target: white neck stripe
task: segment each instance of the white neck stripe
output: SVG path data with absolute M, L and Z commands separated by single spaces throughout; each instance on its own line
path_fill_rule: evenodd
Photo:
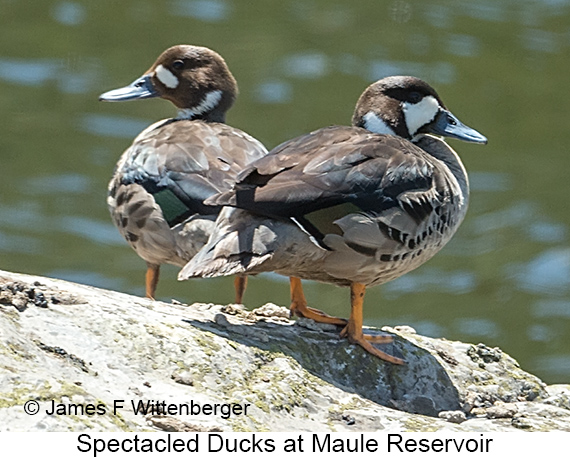
M 369 111 L 363 116 L 364 124 L 364 128 L 374 133 L 381 134 L 392 135 L 396 135 L 393 129 L 373 111 Z
M 198 116 L 210 111 L 218 105 L 222 97 L 222 90 L 215 90 L 207 93 L 202 101 L 196 106 L 192 108 L 185 108 L 178 111 L 177 119 L 191 119 Z

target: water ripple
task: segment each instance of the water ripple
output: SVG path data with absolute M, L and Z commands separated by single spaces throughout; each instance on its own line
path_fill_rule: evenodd
M 31 204 L 27 203 L 20 203 L 16 206 L 0 205 L 0 226 L 8 227 L 27 228 L 36 228 L 45 227 L 45 222 L 43 217 L 40 212 L 40 207 L 36 204 Z
M 85 193 L 89 192 L 91 185 L 91 181 L 88 176 L 76 173 L 66 173 L 68 174 L 63 174 L 44 176 L 39 176 L 30 178 L 24 181 L 21 187 L 21 191 L 24 193 L 58 194 L 63 193 L 73 193 L 71 194 Z
M 570 301 L 566 300 L 541 300 L 532 305 L 532 315 L 537 318 L 557 318 L 570 319 Z
M 365 76 L 370 80 L 374 81 L 389 76 L 407 74 L 412 75 L 441 84 L 450 84 L 454 82 L 456 78 L 456 73 L 455 66 L 448 62 L 434 62 L 429 64 L 410 61 L 380 60 L 373 60 L 370 64 Z
M 429 7 L 426 7 L 423 12 L 425 18 L 428 23 L 434 27 L 439 28 L 450 28 L 453 24 L 453 15 L 450 8 L 447 6 L 442 5 L 430 4 Z
M 126 116 L 85 113 L 79 117 L 78 123 L 81 130 L 93 134 L 101 136 L 123 138 L 133 138 L 150 125 L 150 122 L 142 119 L 126 117 Z
M 508 268 L 512 274 L 520 290 L 541 294 L 558 294 L 567 292 L 570 288 L 570 248 L 557 248 L 545 251 L 529 262 L 525 265 L 519 266 L 512 266 Z
M 481 48 L 480 40 L 476 37 L 470 35 L 460 34 L 452 34 L 447 37 L 447 44 L 448 52 L 455 55 L 465 57 L 474 57 L 480 54 Z
M 28 86 L 38 86 L 56 78 L 58 72 L 62 65 L 62 61 L 55 59 L 36 59 L 38 60 L 0 58 L 0 78 L 10 83 L 18 84 Z
M 171 13 L 180 16 L 192 17 L 205 22 L 220 22 L 229 18 L 231 11 L 230 5 L 225 0 L 174 0 L 170 2 L 170 7 Z
M 512 178 L 508 173 L 494 172 L 469 172 L 470 190 L 491 192 L 508 191 L 513 188 Z
M 280 80 L 270 80 L 260 83 L 256 89 L 255 94 L 257 101 L 261 103 L 288 103 L 291 101 L 293 93 L 292 85 L 290 83 Z
M 73 216 L 67 216 L 58 220 L 60 228 L 63 232 L 74 234 L 95 242 L 108 245 L 124 245 L 124 241 L 114 226 L 110 223 L 104 223 L 98 220 L 85 217 Z
M 79 58 L 67 60 L 51 58 L 43 59 L 26 59 L 4 58 L 0 57 L 0 79 L 12 84 L 27 86 L 41 86 L 55 81 L 59 90 L 65 93 L 85 93 L 90 90 L 96 80 L 100 66 L 96 59 Z
M 439 269 L 434 268 L 429 270 L 423 269 L 421 273 L 410 273 L 392 281 L 383 286 L 386 293 L 397 295 L 403 293 L 415 293 L 428 290 L 435 291 L 441 291 L 450 293 L 461 294 L 470 292 L 474 290 L 477 282 L 474 274 L 470 272 L 464 271 L 444 272 Z M 445 281 L 441 280 L 445 277 Z
M 28 236 L 14 235 L 10 235 L 0 232 L 0 252 L 8 253 L 40 255 L 42 251 L 41 247 L 42 245 L 38 239 Z
M 532 372 L 539 371 L 547 373 L 551 376 L 567 379 L 570 374 L 570 355 L 543 355 L 533 358 L 532 366 L 533 366 Z
M 475 19 L 478 19 L 495 22 L 505 22 L 508 18 L 508 12 L 506 6 L 494 0 L 478 0 L 478 2 L 468 2 L 463 4 L 463 10 L 464 14 Z
M 546 343 L 554 340 L 557 336 L 551 327 L 546 325 L 540 324 L 531 324 L 527 329 L 526 333 L 529 340 L 533 341 Z
M 282 61 L 282 66 L 285 73 L 289 76 L 301 78 L 314 79 L 325 76 L 329 71 L 329 62 L 328 58 L 325 54 L 318 52 L 304 52 L 286 56 Z
M 534 29 L 526 29 L 519 37 L 520 41 L 525 49 L 533 51 L 548 53 L 557 53 L 560 51 L 559 40 L 559 36 L 552 32 L 544 30 Z
M 483 318 L 460 318 L 455 320 L 454 324 L 459 331 L 464 334 L 476 337 L 483 337 L 490 338 L 497 337 L 501 333 L 499 325 L 491 320 Z
M 534 222 L 527 226 L 525 231 L 530 240 L 538 242 L 549 243 L 559 243 L 565 241 L 567 237 L 567 229 L 565 225 L 557 223 L 553 223 L 546 221 L 541 221 L 539 222 Z
M 123 290 L 125 281 L 118 278 L 110 278 L 99 273 L 83 270 L 53 270 L 47 273 L 47 276 L 61 279 L 77 283 L 108 289 Z
M 533 220 L 537 212 L 536 205 L 530 203 L 525 201 L 520 201 L 507 208 L 492 212 L 486 213 L 476 217 L 471 223 L 475 233 L 483 234 L 511 227 L 526 225 L 528 220 Z
M 84 22 L 86 17 L 86 10 L 84 6 L 76 2 L 62 1 L 55 5 L 52 10 L 52 17 L 58 22 L 65 25 L 76 26 Z

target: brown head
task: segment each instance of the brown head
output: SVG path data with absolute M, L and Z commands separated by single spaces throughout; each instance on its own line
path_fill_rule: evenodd
M 204 47 L 185 45 L 178 45 L 170 48 L 162 53 L 148 71 L 128 86 L 110 91 L 100 95 L 99 99 L 105 101 L 122 101 L 158 97 L 171 101 L 179 110 L 179 117 L 191 119 L 202 119 L 207 121 L 224 122 L 226 112 L 232 105 L 238 93 L 237 83 L 222 57 L 214 51 Z
M 380 80 L 370 85 L 359 98 L 352 120 L 354 126 L 365 128 L 375 133 L 395 135 L 406 139 L 411 140 L 422 134 L 428 133 L 455 138 L 470 142 L 483 143 L 487 142 L 485 137 L 473 129 L 463 124 L 447 109 L 437 93 L 432 87 L 421 79 L 409 76 L 391 76 Z

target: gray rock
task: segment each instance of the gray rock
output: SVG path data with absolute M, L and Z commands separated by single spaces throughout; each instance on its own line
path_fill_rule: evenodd
M 0 418 L 0 431 L 164 430 L 201 431 L 435 431 L 570 430 L 570 386 L 547 386 L 537 378 L 521 370 L 516 361 L 497 348 L 423 337 L 408 327 L 381 330 L 394 336 L 394 342 L 381 348 L 405 359 L 407 365 L 397 366 L 383 362 L 338 337 L 338 329 L 303 320 L 291 321 L 285 308 L 270 304 L 250 312 L 241 306 L 231 305 L 164 303 L 58 280 L 0 272 Z
M 500 402 L 496 402 L 494 405 L 486 409 L 485 413 L 486 413 L 487 418 L 493 419 L 496 418 L 513 418 L 518 411 L 516 404 L 511 404 Z
M 438 417 L 439 417 L 450 422 L 459 424 L 467 420 L 466 414 L 462 411 L 443 411 L 439 412 Z

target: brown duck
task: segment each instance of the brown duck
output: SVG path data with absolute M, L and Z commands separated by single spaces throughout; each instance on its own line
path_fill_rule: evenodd
M 208 48 L 179 44 L 164 51 L 146 73 L 129 86 L 104 93 L 99 98 L 104 101 L 120 101 L 158 97 L 171 101 L 178 109 L 177 117 L 156 122 L 138 135 L 119 160 L 109 186 L 108 205 L 114 222 L 125 239 L 147 264 L 146 283 L 146 296 L 154 298 L 161 264 L 185 265 L 208 240 L 220 207 L 205 205 L 204 200 L 212 195 L 231 189 L 237 175 L 249 163 L 268 153 L 263 145 L 245 132 L 225 124 L 226 113 L 233 103 L 238 91 L 236 82 L 222 57 Z M 235 282 L 236 302 L 241 303 L 247 276 L 238 276 Z
M 404 363 L 401 359 L 387 354 L 370 344 L 390 342 L 390 336 L 373 336 L 362 333 L 364 288 L 390 281 L 416 268 L 431 258 L 450 240 L 465 216 L 469 197 L 468 178 L 459 156 L 440 136 L 445 136 L 475 143 L 487 143 L 486 137 L 463 124 L 447 109 L 434 89 L 422 80 L 413 77 L 397 76 L 383 79 L 368 87 L 358 101 L 350 127 L 339 126 L 327 127 L 283 143 L 240 173 L 234 189 L 206 199 L 205 204 L 229 206 L 221 211 L 208 243 L 180 272 L 179 279 L 272 271 L 291 277 L 293 297 L 292 312 L 316 320 L 345 326 L 340 334 L 382 359 L 395 363 Z M 351 288 L 351 312 L 348 321 L 330 316 L 306 306 L 298 278 L 316 280 Z

